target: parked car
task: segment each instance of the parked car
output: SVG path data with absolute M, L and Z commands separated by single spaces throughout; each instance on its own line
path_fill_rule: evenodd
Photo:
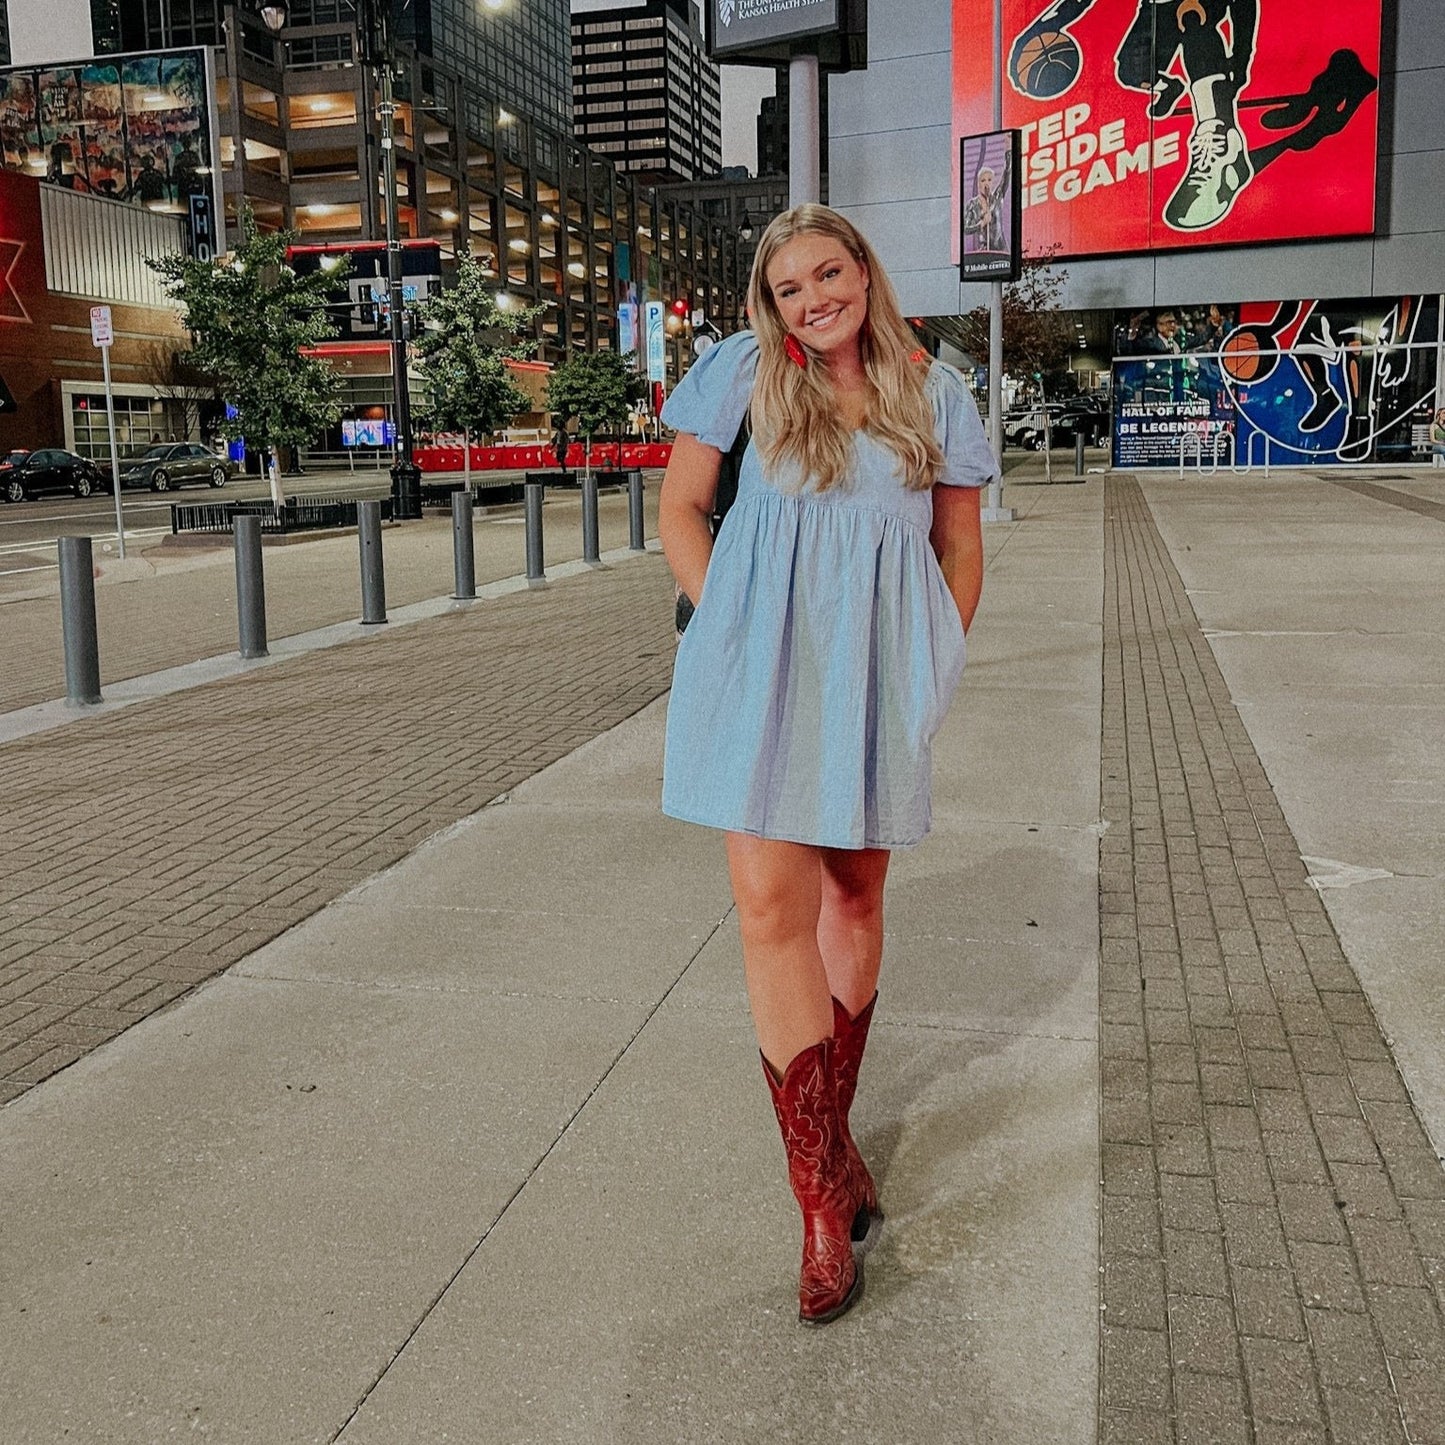
M 1061 417 L 1067 420 L 1072 434 L 1082 431 L 1088 444 L 1097 444 L 1105 438 L 1109 430 L 1109 407 L 1106 399 L 1087 394 L 1080 394 L 1065 400 L 1062 404 Z
M 95 463 L 74 453 L 60 449 L 38 449 L 33 451 L 13 450 L 0 459 L 0 493 L 7 502 L 20 502 L 39 495 L 64 492 L 83 498 L 106 485 L 105 477 Z
M 165 491 L 180 485 L 202 483 L 219 488 L 235 475 L 235 463 L 214 453 L 201 443 L 157 443 L 141 454 L 121 462 L 120 478 L 122 487 L 148 486 L 153 491 Z
M 1054 445 L 1072 444 L 1073 430 L 1065 426 L 1061 408 L 1056 402 L 1043 406 L 1037 405 L 1007 413 L 1004 418 L 1004 443 L 1032 450 L 1040 450 L 1044 443 L 1046 415 L 1049 419 L 1050 439 Z

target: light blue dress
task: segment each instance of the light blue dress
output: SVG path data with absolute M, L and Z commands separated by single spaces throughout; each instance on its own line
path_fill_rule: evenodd
M 675 818 L 767 838 L 846 849 L 907 847 L 922 840 L 930 826 L 931 744 L 963 671 L 965 644 L 961 621 L 929 541 L 933 493 L 904 487 L 894 452 L 859 431 L 853 478 L 820 494 L 793 476 L 766 475 L 756 445 L 747 447 L 735 500 L 716 539 L 700 603 L 680 642 L 668 711 L 662 808 Z M 667 401 L 661 417 L 670 427 L 724 451 L 731 447 L 750 402 L 759 346 L 746 331 L 706 350 Z M 998 472 L 975 406 L 958 371 L 935 361 L 925 382 L 946 464 L 940 484 L 979 487 Z

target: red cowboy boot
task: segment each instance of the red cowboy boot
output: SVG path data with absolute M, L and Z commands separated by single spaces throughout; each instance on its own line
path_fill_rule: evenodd
M 853 1198 L 860 1203 L 852 1228 L 851 1239 L 864 1251 L 872 1248 L 884 1219 L 878 1200 L 875 1183 L 851 1135 L 848 1119 L 857 1086 L 861 1062 L 877 997 L 877 992 L 855 1018 L 850 1018 L 844 1005 L 833 997 L 834 1027 L 833 1059 L 838 1098 L 838 1113 Z
M 825 1039 L 796 1055 L 779 1081 L 765 1058 L 763 1064 L 787 1155 L 790 1184 L 804 1216 L 804 1244 L 799 1286 L 799 1321 L 819 1326 L 835 1320 L 853 1305 L 863 1290 L 862 1262 L 855 1259 L 849 1231 L 858 1207 L 850 1188 L 840 1130 L 832 1056 L 833 1040 Z

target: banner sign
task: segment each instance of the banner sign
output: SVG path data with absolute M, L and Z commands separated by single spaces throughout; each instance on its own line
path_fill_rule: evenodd
M 1065 257 L 1371 233 L 1374 229 L 1382 0 L 1071 0 L 1004 0 L 1003 124 L 1021 132 L 1022 168 L 1018 178 L 1029 255 Z M 954 135 L 981 132 L 991 121 L 992 7 L 975 0 L 954 0 Z M 961 175 L 954 186 L 957 206 L 967 201 Z
M 726 55 L 836 31 L 839 27 L 839 0 L 708 0 L 707 11 L 708 50 L 711 57 L 722 58 Z
M 206 52 L 199 48 L 91 58 L 63 63 L 0 68 L 0 167 L 33 175 L 49 183 L 184 216 L 188 215 L 191 196 L 205 195 L 217 209 L 215 123 Z
M 1262 466 L 1267 455 L 1276 466 L 1422 461 L 1429 457 L 1429 426 L 1437 405 L 1437 367 L 1440 302 L 1438 295 L 1408 295 L 1395 300 L 1301 301 L 1195 306 L 1120 313 L 1116 316 L 1112 386 L 1114 419 L 1113 464 L 1118 467 L 1179 466 L 1196 467 Z
M 1020 171 L 1020 138 L 1018 132 L 1002 131 L 962 137 L 960 161 L 963 193 L 960 279 L 967 281 L 1008 281 L 1018 279 L 1021 269 L 1020 196 L 1018 178 Z

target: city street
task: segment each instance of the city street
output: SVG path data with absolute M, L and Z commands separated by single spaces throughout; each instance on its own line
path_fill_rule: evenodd
M 115 545 L 114 500 L 108 491 L 86 498 L 54 497 L 0 507 L 0 578 L 57 571 L 55 540 L 61 535 L 90 535 L 98 552 Z M 262 477 L 236 477 L 221 490 L 199 485 L 159 494 L 146 490 L 123 490 L 122 507 L 128 545 L 147 546 L 171 532 L 171 507 L 268 498 L 270 488 Z M 364 464 L 353 469 L 328 465 L 282 478 L 286 496 L 380 499 L 390 495 L 389 472 Z M 521 481 L 521 472 L 474 473 L 474 482 L 484 476 L 496 480 Z M 453 480 L 452 474 L 429 474 L 424 481 Z

